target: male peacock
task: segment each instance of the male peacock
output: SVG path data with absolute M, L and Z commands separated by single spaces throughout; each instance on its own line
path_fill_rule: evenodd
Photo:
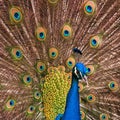
M 59 115 L 63 120 L 69 118 L 73 114 L 77 114 L 74 120 L 82 119 L 85 120 L 120 120 L 120 68 L 120 1 L 118 0 L 16 0 L 0 0 L 0 120 L 53 120 Z M 73 110 L 77 108 L 78 114 L 71 111 L 67 110 L 67 106 L 73 106 L 69 100 L 70 99 L 65 100 L 72 94 L 67 94 L 69 90 L 74 87 L 78 90 L 77 85 L 79 86 L 79 92 L 80 96 L 78 97 L 74 94 L 79 101 L 77 101 Z M 75 71 L 80 74 L 80 80 L 85 78 L 85 81 L 77 81 L 76 85 L 73 84 L 74 75 L 78 76 Z M 79 62 L 85 63 L 86 68 L 86 73 L 83 73 Z M 87 74 L 88 86 L 85 76 Z M 79 102 L 80 106 L 78 107 Z

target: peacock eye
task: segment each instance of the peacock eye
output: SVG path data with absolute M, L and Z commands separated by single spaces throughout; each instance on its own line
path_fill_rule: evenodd
M 82 120 L 85 119 L 85 115 L 86 116 L 84 111 L 80 110 L 82 111 L 80 111 L 81 117 Z
M 24 75 L 22 79 L 23 82 L 26 86 L 27 84 L 27 86 L 32 84 L 32 79 L 30 75 Z
M 41 96 L 40 92 L 39 91 L 35 91 L 37 92 L 34 92 L 34 98 L 37 100 L 39 100 Z
M 28 114 L 33 114 L 35 111 L 35 106 L 31 105 L 31 107 L 30 105 L 27 111 Z
M 21 60 L 23 58 L 22 51 L 18 48 L 12 48 L 10 53 L 12 58 L 15 60 Z
M 67 67 L 71 69 L 75 66 L 75 59 L 73 57 L 69 57 L 66 62 Z
M 15 100 L 11 99 L 7 101 L 6 105 L 6 109 L 10 110 L 14 108 L 15 106 Z
M 72 28 L 68 25 L 64 25 L 62 29 L 62 37 L 65 39 L 70 39 L 71 38 L 73 33 L 72 32 Z
M 102 37 L 99 35 L 95 36 L 90 39 L 90 47 L 93 48 L 97 48 L 101 46 L 102 41 Z
M 37 71 L 40 73 L 44 72 L 46 69 L 46 65 L 42 62 L 38 61 L 36 67 L 37 67 Z
M 48 2 L 52 4 L 55 4 L 59 1 L 57 0 L 48 0 Z
M 22 21 L 23 17 L 23 15 L 21 9 L 18 7 L 12 7 L 9 12 L 10 16 L 10 18 L 11 22 L 16 23 L 20 23 Z
M 119 88 L 118 83 L 114 81 L 111 81 L 108 85 L 110 90 L 115 91 L 117 91 Z
M 91 103 L 95 102 L 96 98 L 93 94 L 91 94 L 87 96 L 87 101 Z
M 56 59 L 58 56 L 58 50 L 55 48 L 50 48 L 49 51 L 49 57 L 52 59 Z
M 91 15 L 95 14 L 97 6 L 95 2 L 91 0 L 90 0 L 86 2 L 84 6 L 84 10 L 85 14 L 90 15 Z
M 88 65 L 86 66 L 87 70 L 86 71 L 87 75 L 92 75 L 95 71 L 95 69 L 93 65 Z
M 79 90 L 80 93 L 84 88 L 83 84 L 81 83 L 78 84 Z
M 108 120 L 109 118 L 110 117 L 106 114 L 102 113 L 101 115 L 100 113 L 100 120 Z
M 46 39 L 46 29 L 42 27 L 38 27 L 35 32 L 37 40 L 40 41 L 45 41 Z

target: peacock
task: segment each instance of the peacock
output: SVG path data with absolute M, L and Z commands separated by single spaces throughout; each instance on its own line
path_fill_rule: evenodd
M 120 120 L 120 47 L 120 0 L 16 0 L 0 0 L 0 120 Z

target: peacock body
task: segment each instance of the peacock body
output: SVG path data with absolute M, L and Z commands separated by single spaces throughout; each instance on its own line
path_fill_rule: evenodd
M 71 118 L 71 120 L 120 120 L 120 47 L 120 0 L 16 0 L 0 0 L 0 120 L 54 120 L 58 116 L 60 116 L 62 120 L 67 120 Z M 74 65 L 79 69 L 81 76 L 74 84 L 74 73 L 73 75 Z M 80 61 L 86 66 L 86 73 L 82 72 L 83 67 L 77 66 Z M 87 74 L 87 79 L 83 80 L 85 74 Z M 70 92 L 72 88 L 75 88 L 75 92 Z M 68 110 L 66 106 L 70 106 Z M 70 101 L 72 95 L 74 96 Z M 73 99 L 75 97 L 77 102 Z M 72 111 L 76 109 L 76 111 Z

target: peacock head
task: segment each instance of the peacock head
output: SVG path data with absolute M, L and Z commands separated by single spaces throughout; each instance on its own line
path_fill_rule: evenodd
M 85 65 L 83 63 L 79 62 L 80 63 L 75 63 L 77 64 L 73 67 L 72 74 L 73 72 L 73 77 L 77 78 L 79 80 L 85 80 L 86 82 L 87 78 L 87 75 L 86 77 L 87 73 L 87 69 Z

